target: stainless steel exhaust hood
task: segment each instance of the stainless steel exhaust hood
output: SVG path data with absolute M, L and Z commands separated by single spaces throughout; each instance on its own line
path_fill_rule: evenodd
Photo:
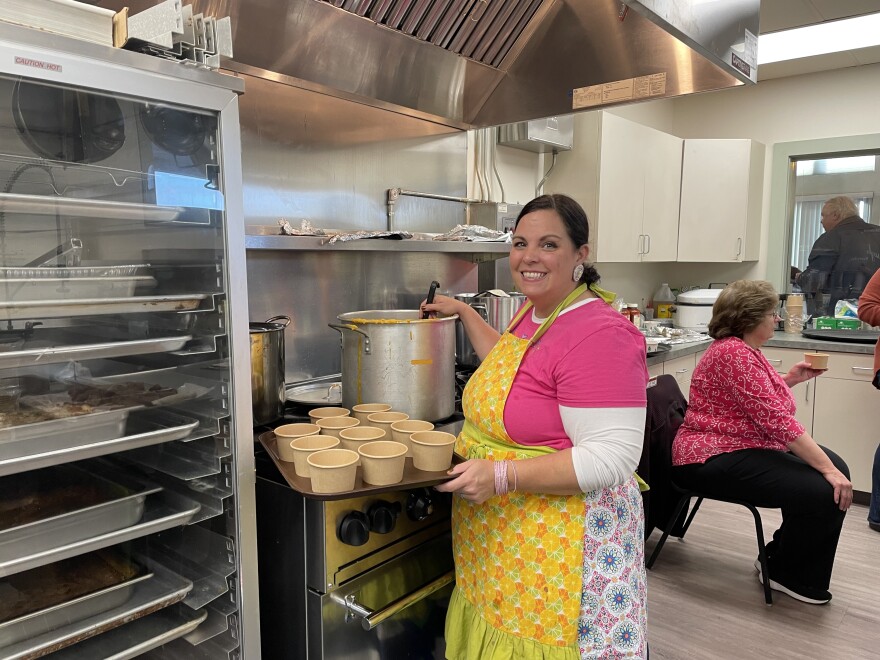
M 532 0 L 249 0 L 243 3 L 224 0 L 192 0 L 194 10 L 232 16 L 235 60 L 224 63 L 224 67 L 460 128 L 484 127 L 569 113 L 578 110 L 726 88 L 756 82 L 756 53 L 760 0 Z M 100 5 L 128 4 L 134 12 L 144 0 L 122 3 L 111 0 L 97 0 Z

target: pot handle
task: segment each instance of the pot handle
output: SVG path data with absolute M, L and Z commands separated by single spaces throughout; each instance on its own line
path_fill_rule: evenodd
M 471 303 L 470 306 L 477 311 L 485 322 L 489 324 L 488 317 L 488 312 L 486 304 L 475 303 Z
M 338 331 L 342 334 L 343 330 L 349 330 L 361 334 L 364 338 L 364 354 L 371 354 L 371 347 L 370 338 L 368 334 L 353 324 L 338 324 L 328 323 L 328 327 L 329 327 Z
M 265 321 L 265 323 L 275 322 L 280 320 L 284 320 L 283 326 L 286 327 L 290 324 L 291 320 L 290 316 L 284 315 L 278 315 L 270 318 Z

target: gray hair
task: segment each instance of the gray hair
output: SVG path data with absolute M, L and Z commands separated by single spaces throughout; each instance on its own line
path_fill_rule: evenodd
M 849 217 L 858 215 L 858 209 L 855 203 L 850 197 L 844 196 L 836 196 L 827 200 L 824 205 L 828 210 L 837 214 L 841 220 Z

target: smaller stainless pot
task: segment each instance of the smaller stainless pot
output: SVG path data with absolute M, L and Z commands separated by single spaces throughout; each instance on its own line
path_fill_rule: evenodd
M 264 322 L 250 322 L 249 327 L 252 372 L 251 376 L 253 417 L 254 425 L 267 424 L 282 417 L 285 400 L 285 363 L 284 330 L 291 321 L 290 316 L 280 315 L 271 318 Z
M 515 314 L 524 303 L 526 298 L 522 293 L 511 292 L 506 296 L 499 296 L 489 292 L 479 294 L 469 293 L 460 294 L 453 296 L 458 300 L 465 302 L 476 310 L 488 324 L 500 333 L 504 332 Z M 459 323 L 456 328 L 456 355 L 459 366 L 479 366 L 480 362 L 464 330 L 463 324 Z

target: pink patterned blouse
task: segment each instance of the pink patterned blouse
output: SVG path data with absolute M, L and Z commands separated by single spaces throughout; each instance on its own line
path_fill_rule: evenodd
M 685 419 L 673 443 L 673 465 L 701 463 L 716 455 L 749 448 L 759 448 L 786 451 L 788 444 L 804 433 L 805 429 L 794 417 L 796 404 L 788 386 L 759 350 L 752 348 L 740 338 L 728 337 L 714 342 L 705 353 L 694 371 Z

